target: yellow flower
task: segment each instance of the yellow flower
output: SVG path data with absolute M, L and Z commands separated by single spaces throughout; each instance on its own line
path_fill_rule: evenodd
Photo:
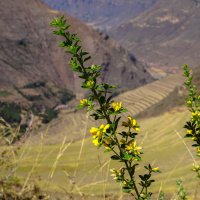
M 133 140 L 129 142 L 128 145 L 126 145 L 125 149 L 131 153 L 134 153 L 136 155 L 140 155 L 140 154 L 139 150 L 143 148 L 139 146 L 137 146 L 136 141 L 133 141 Z
M 92 89 L 95 83 L 93 80 L 88 80 L 90 81 L 87 81 L 85 85 L 86 87 L 91 89 L 91 87 Z
M 156 167 L 151 169 L 153 170 L 151 171 L 155 172 L 159 172 L 159 167 Z
M 109 124 L 105 125 L 101 124 L 103 125 L 99 125 L 101 126 L 97 128 L 98 127 L 92 127 L 90 130 L 90 132 L 93 136 L 93 144 L 96 146 L 100 146 L 102 143 L 102 135 L 106 133 L 110 126 Z M 109 143 L 110 140 L 105 140 Z M 109 145 L 108 143 L 107 145 Z
M 87 106 L 88 104 L 88 99 L 83 99 L 81 100 L 80 101 L 80 105 L 83 106 Z
M 104 125 L 102 124 L 99 128 L 100 131 L 104 133 L 105 133 L 108 131 L 106 130 L 110 128 L 110 124 Z
M 140 129 L 137 123 L 136 119 L 135 119 L 130 116 L 129 115 L 128 120 L 127 122 L 122 122 L 122 126 L 123 126 L 135 129 L 135 131 L 140 131 Z
M 192 120 L 197 120 L 198 118 L 199 116 L 200 118 L 200 112 L 198 111 L 194 111 L 196 112 L 192 112 Z
M 99 129 L 95 127 L 93 127 L 90 129 L 90 133 L 94 136 L 98 134 L 97 133 L 99 132 Z
M 108 130 L 110 126 L 109 124 L 105 125 L 102 124 L 99 128 L 93 127 L 90 129 L 90 133 L 94 136 L 97 136 L 101 134 L 99 133 L 106 133 L 107 132 L 107 128 Z
M 139 129 L 141 128 L 137 127 L 136 126 L 135 131 L 139 132 L 141 130 Z
M 192 170 L 197 172 L 198 171 L 200 170 L 200 165 L 196 164 L 193 164 L 193 166 Z
M 99 139 L 97 138 L 93 140 L 93 144 L 96 146 L 100 146 L 101 144 L 100 142 L 99 144 Z
M 190 138 L 194 141 L 196 141 L 198 139 L 195 137 Z
M 113 109 L 117 112 L 118 111 L 122 108 L 122 102 L 117 103 L 119 102 L 113 102 L 112 105 Z
M 137 124 L 137 123 L 136 119 L 134 119 L 129 116 L 128 119 L 129 122 L 132 127 L 136 126 Z
M 198 116 L 198 111 L 194 111 L 196 112 L 192 112 L 192 116 L 195 117 L 193 116 Z
M 192 130 L 187 130 L 188 135 L 189 134 L 192 134 Z

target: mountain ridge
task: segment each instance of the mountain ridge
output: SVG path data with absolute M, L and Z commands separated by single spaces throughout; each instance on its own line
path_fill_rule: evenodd
M 84 1 L 86 0 L 79 0 L 75 1 L 67 0 L 57 0 L 59 1 L 51 0 L 44 0 L 42 1 L 48 4 L 48 5 L 57 10 L 66 11 L 72 15 L 73 16 L 101 30 L 108 30 L 113 26 L 118 26 L 122 23 L 128 18 L 134 17 L 138 15 L 142 12 L 150 7 L 154 4 L 155 4 L 157 0 L 151 0 L 147 1 L 143 0 L 128 0 L 124 1 L 118 0 L 112 1 L 114 0 L 101 0 L 97 1 L 91 0 Z

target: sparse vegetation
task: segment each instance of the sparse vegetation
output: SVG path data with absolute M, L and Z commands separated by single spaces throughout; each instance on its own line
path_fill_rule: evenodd
M 183 185 L 183 184 L 182 180 L 178 180 L 177 183 L 178 190 L 178 194 L 179 200 L 187 200 L 188 198 L 187 197 L 187 193 Z
M 18 105 L 14 103 L 10 103 L 0 102 L 0 116 L 9 123 L 13 124 L 14 123 L 18 123 L 16 124 L 20 123 L 21 119 L 21 109 L 20 105 Z
M 39 81 L 35 82 L 29 83 L 24 86 L 24 88 L 34 88 L 45 87 L 46 83 L 45 81 Z
M 40 115 L 43 117 L 42 122 L 46 124 L 47 123 L 48 123 L 52 120 L 58 116 L 58 111 L 53 109 L 47 109 L 44 114 Z
M 63 89 L 60 93 L 60 103 L 62 104 L 66 104 L 67 103 L 75 97 L 75 96 L 72 92 L 67 89 Z
M 22 146 L 18 145 L 13 146 L 13 144 L 18 137 L 19 133 L 19 129 L 17 128 L 13 128 L 7 123 L 2 119 L 0 119 L 0 143 L 2 143 L 3 141 L 4 146 L 0 148 L 0 199 L 3 200 L 29 200 L 38 199 L 47 200 L 48 196 L 44 193 L 34 180 L 31 180 L 27 183 L 22 183 L 24 182 L 20 179 L 21 178 L 16 176 L 16 172 L 18 168 L 18 163 L 21 158 L 19 154 L 21 147 Z
M 11 93 L 7 91 L 3 90 L 4 91 L 0 91 L 0 97 L 5 97 L 10 95 Z

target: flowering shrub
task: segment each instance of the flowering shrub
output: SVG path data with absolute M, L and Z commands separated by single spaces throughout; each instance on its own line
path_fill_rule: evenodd
M 197 90 L 196 86 L 192 83 L 193 77 L 191 71 L 187 65 L 184 65 L 183 68 L 184 72 L 184 76 L 187 78 L 185 82 L 185 84 L 189 92 L 186 102 L 188 108 L 191 113 L 191 117 L 184 127 L 186 130 L 187 128 L 187 133 L 184 137 L 189 138 L 193 141 L 193 145 L 192 145 L 196 150 L 197 156 L 200 157 L 200 95 L 197 91 Z M 197 174 L 198 178 L 200 178 L 200 165 L 199 165 L 195 163 L 193 165 L 193 172 L 194 170 Z
M 136 169 L 141 159 L 142 152 L 141 151 L 142 147 L 138 146 L 136 140 L 139 130 L 139 126 L 136 120 L 131 116 L 128 117 L 126 121 L 122 122 L 121 125 L 126 129 L 123 131 L 117 131 L 120 124 L 121 114 L 128 111 L 123 106 L 122 102 L 117 102 L 112 99 L 113 90 L 115 86 L 105 83 L 98 83 L 98 78 L 100 75 L 102 66 L 96 65 L 91 65 L 87 66 L 86 63 L 91 57 L 89 56 L 88 52 L 84 51 L 80 44 L 80 40 L 77 35 L 69 32 L 70 26 L 63 17 L 52 20 L 51 25 L 56 28 L 53 33 L 64 38 L 64 41 L 60 42 L 60 47 L 64 48 L 64 50 L 72 56 L 70 62 L 72 71 L 78 73 L 80 78 L 83 79 L 82 88 L 90 91 L 89 97 L 84 99 L 80 100 L 79 108 L 87 108 L 87 110 L 95 120 L 104 119 L 106 122 L 98 127 L 91 127 L 90 132 L 93 138 L 93 144 L 99 148 L 104 147 L 106 152 L 111 152 L 111 159 L 123 163 L 122 167 L 119 169 L 111 169 L 112 175 L 116 181 L 121 183 L 123 191 L 132 195 L 139 200 L 146 199 L 150 199 L 152 194 L 149 190 L 149 188 L 154 181 L 151 177 L 153 173 L 159 172 L 159 168 L 149 165 L 144 168 L 148 171 L 143 175 L 139 175 L 138 180 L 136 177 Z

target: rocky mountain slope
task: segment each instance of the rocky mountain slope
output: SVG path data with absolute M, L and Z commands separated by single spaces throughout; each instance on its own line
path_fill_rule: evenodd
M 31 106 L 38 104 L 41 108 L 46 104 L 51 107 L 59 103 L 62 95 L 66 96 L 68 93 L 63 89 L 67 88 L 77 95 L 83 93 L 79 85 L 77 77 L 73 75 L 68 66 L 69 57 L 65 55 L 64 50 L 57 47 L 57 38 L 52 34 L 52 30 L 49 24 L 52 19 L 57 16 L 62 14 L 51 9 L 39 0 L 30 1 L 28 4 L 26 0 L 0 0 L 0 25 L 1 29 L 0 38 L 0 87 L 0 101 L 13 101 Z M 72 26 L 72 30 L 77 33 L 82 38 L 82 43 L 86 50 L 90 52 L 94 59 L 92 62 L 105 66 L 104 69 L 102 79 L 113 84 L 120 85 L 122 89 L 134 88 L 138 86 L 149 82 L 153 79 L 146 70 L 143 64 L 108 37 L 94 31 L 79 21 L 66 14 L 65 15 Z
M 186 63 L 190 64 L 191 66 L 195 66 L 199 65 L 200 61 L 199 57 L 200 51 L 200 39 L 199 41 L 200 29 L 199 21 L 200 15 L 200 2 L 195 0 L 173 0 L 169 2 L 164 0 L 159 0 L 151 9 L 143 13 L 137 17 L 132 19 L 120 26 L 112 29 L 113 36 L 118 40 L 131 51 L 148 63 L 156 66 L 179 67 Z
M 165 0 L 152 0 L 148 1 L 138 0 L 127 1 L 113 0 L 101 0 L 97 1 L 91 0 L 86 1 L 82 0 L 75 1 L 65 0 L 61 0 L 57 1 L 53 0 L 43 0 L 51 6 L 57 9 L 65 9 L 72 15 L 78 18 L 102 29 L 107 29 L 108 34 L 115 38 L 125 48 L 136 55 L 136 57 L 151 65 L 156 70 L 162 66 L 162 70 L 169 72 L 175 72 L 185 63 L 195 66 L 199 65 L 200 43 L 199 37 L 200 33 L 199 19 L 200 17 L 200 0 L 171 0 L 170 2 Z
M 136 16 L 153 5 L 154 5 L 157 0 L 123 0 L 125 1 L 119 0 L 78 0 L 75 1 L 71 0 L 42 0 L 45 2 L 53 8 L 57 10 L 67 11 L 69 13 L 79 19 L 103 30 L 108 30 L 112 27 L 118 26 L 122 23 Z

